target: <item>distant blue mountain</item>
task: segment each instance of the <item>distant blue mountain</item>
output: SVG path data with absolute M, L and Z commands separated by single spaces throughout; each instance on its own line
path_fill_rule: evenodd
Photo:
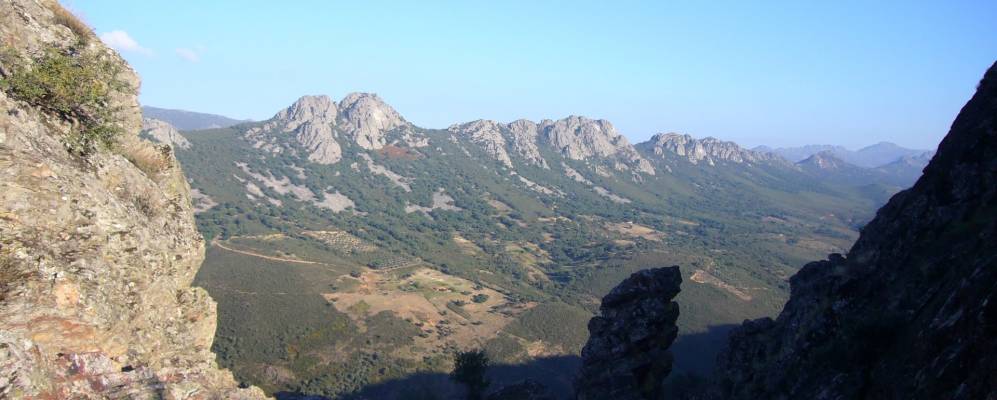
M 867 168 L 876 168 L 893 163 L 905 157 L 922 158 L 929 158 L 933 154 L 933 150 L 913 149 L 905 148 L 890 142 L 881 142 L 853 151 L 841 146 L 827 145 L 809 145 L 797 147 L 773 148 L 766 146 L 759 146 L 753 149 L 757 151 L 775 153 L 792 162 L 800 162 L 818 153 L 827 152 L 848 163 Z
M 229 127 L 235 125 L 246 122 L 252 122 L 249 120 L 239 120 L 219 115 L 172 109 L 167 109 L 149 106 L 142 106 L 143 117 L 156 119 L 164 121 L 172 125 L 179 130 L 184 131 L 221 128 Z

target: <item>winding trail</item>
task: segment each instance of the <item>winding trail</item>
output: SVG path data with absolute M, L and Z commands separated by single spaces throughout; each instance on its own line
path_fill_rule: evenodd
M 271 260 L 275 261 L 295 263 L 304 264 L 308 264 L 313 265 L 320 264 L 324 265 L 325 264 L 313 261 L 291 259 L 269 256 L 257 253 L 244 250 L 235 249 L 224 245 L 220 243 L 216 238 L 210 243 L 213 245 L 226 250 L 237 253 L 250 256 Z

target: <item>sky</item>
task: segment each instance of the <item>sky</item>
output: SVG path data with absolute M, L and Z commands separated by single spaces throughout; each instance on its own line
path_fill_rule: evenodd
M 351 91 L 375 92 L 417 126 L 437 128 L 481 118 L 506 122 L 521 118 L 536 120 L 578 115 L 609 120 L 634 143 L 660 132 L 678 132 L 700 137 L 712 136 L 744 145 L 793 146 L 818 143 L 856 148 L 885 140 L 914 148 L 934 149 L 997 55 L 997 1 L 706 1 L 402 1 L 159 1 L 62 0 L 136 68 L 143 81 L 140 100 L 143 104 L 260 120 L 269 118 L 304 94 L 326 94 L 338 100 Z

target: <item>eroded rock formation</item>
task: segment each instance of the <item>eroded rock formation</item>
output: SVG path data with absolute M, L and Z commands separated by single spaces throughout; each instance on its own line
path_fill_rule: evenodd
M 658 399 L 663 381 L 671 370 L 672 357 L 668 349 L 677 336 L 678 329 L 676 323 L 679 313 L 678 304 L 672 300 L 680 291 L 681 275 L 678 266 L 638 271 L 631 275 L 603 298 L 599 315 L 591 319 L 588 327 L 591 336 L 582 351 L 582 368 L 575 387 L 578 400 L 618 399 Z

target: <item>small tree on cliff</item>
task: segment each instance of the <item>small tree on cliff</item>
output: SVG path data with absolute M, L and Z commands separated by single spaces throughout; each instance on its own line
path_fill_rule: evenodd
M 451 379 L 466 386 L 469 400 L 479 400 L 483 398 L 484 391 L 488 387 L 490 383 L 485 376 L 489 362 L 487 355 L 483 350 L 471 350 L 456 353 L 454 370 L 450 375 Z

